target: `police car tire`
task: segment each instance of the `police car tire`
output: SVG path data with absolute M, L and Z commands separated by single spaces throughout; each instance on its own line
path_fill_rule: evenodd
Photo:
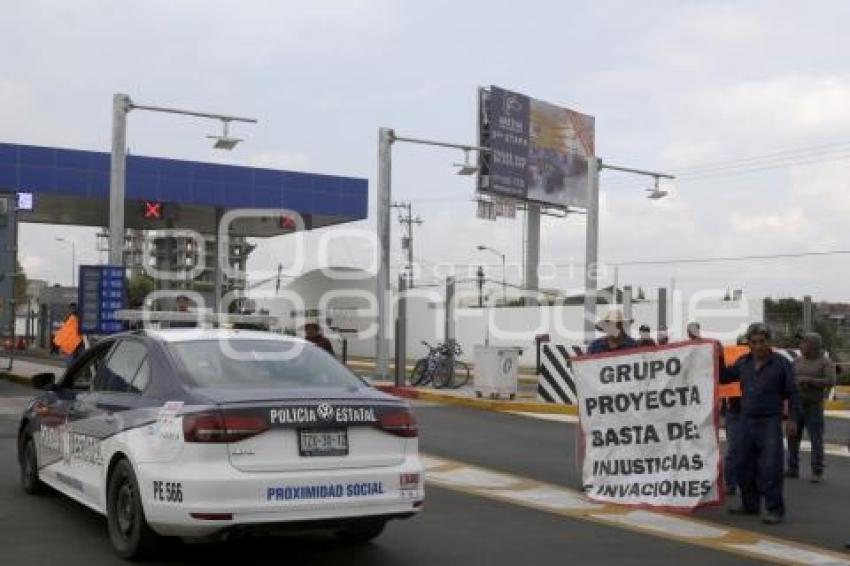
M 349 525 L 337 531 L 336 536 L 344 542 L 355 543 L 367 543 L 380 535 L 383 531 L 386 525 L 386 521 L 380 520 L 364 520 Z
M 28 494 L 33 495 L 39 495 L 46 492 L 46 485 L 38 478 L 38 469 L 37 452 L 34 440 L 29 434 L 24 438 L 21 456 L 21 460 L 20 464 L 21 468 L 21 482 L 23 490 Z
M 107 496 L 107 513 L 109 537 L 114 550 L 122 558 L 131 560 L 149 556 L 158 547 L 159 536 L 150 529 L 144 516 L 140 493 L 137 481 L 131 465 L 127 460 L 121 460 L 115 466 L 109 478 Z M 119 510 L 119 505 L 125 505 L 124 509 Z

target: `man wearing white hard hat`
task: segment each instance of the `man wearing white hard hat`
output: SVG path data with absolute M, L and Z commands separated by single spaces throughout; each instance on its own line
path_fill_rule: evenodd
M 592 341 L 588 348 L 587 354 L 592 354 L 617 351 L 637 347 L 637 342 L 628 335 L 628 328 L 632 321 L 626 319 L 622 311 L 618 310 L 609 311 L 597 324 L 595 327 L 606 335 Z

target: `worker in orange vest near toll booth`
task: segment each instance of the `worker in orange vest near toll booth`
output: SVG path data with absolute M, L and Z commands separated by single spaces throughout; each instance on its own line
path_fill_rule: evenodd
M 80 331 L 80 326 L 76 303 L 69 303 L 69 311 L 62 325 L 53 338 L 53 342 L 62 353 L 67 356 L 66 360 L 68 365 L 72 364 L 84 350 L 82 333 Z

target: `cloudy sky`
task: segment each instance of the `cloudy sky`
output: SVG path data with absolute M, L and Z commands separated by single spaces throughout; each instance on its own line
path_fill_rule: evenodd
M 645 199 L 646 180 L 603 173 L 600 261 L 614 263 L 670 259 L 806 253 L 850 249 L 850 159 L 850 43 L 846 42 L 847 2 L 574 2 L 242 1 L 47 1 L 3 2 L 0 12 L 0 137 L 1 141 L 109 151 L 111 94 L 125 91 L 137 102 L 257 116 L 261 124 L 235 128 L 247 141 L 227 156 L 210 149 L 203 135 L 216 132 L 215 124 L 164 115 L 133 113 L 127 143 L 135 154 L 258 165 L 366 177 L 370 183 L 370 219 L 360 227 L 373 230 L 377 127 L 392 126 L 399 134 L 465 143 L 474 143 L 476 87 L 494 84 L 596 116 L 598 154 L 607 163 L 683 173 L 670 198 L 655 202 Z M 451 163 L 463 157 L 452 151 L 397 145 L 394 151 L 394 199 L 411 201 L 424 222 L 417 232 L 416 257 L 423 263 L 483 264 L 497 278 L 496 259 L 473 249 L 480 242 L 505 251 L 510 263 L 521 264 L 522 220 L 476 220 L 471 179 L 454 176 Z M 846 255 L 696 264 L 622 265 L 619 281 L 651 288 L 675 281 L 679 289 L 742 287 L 749 296 L 813 294 L 818 299 L 848 300 Z M 27 225 L 20 232 L 22 261 L 29 275 L 67 284 L 71 275 L 67 247 L 53 241 L 59 235 L 76 239 L 80 262 L 97 262 L 94 229 Z M 550 287 L 581 287 L 585 219 L 577 214 L 564 219 L 544 218 L 541 259 L 563 267 L 540 284 Z M 282 237 L 262 242 L 249 267 L 266 271 L 292 257 L 292 240 Z M 333 261 L 349 266 L 367 263 L 368 249 L 355 240 L 335 245 Z M 396 239 L 392 264 L 403 261 Z M 508 271 L 509 280 L 519 282 L 519 267 Z

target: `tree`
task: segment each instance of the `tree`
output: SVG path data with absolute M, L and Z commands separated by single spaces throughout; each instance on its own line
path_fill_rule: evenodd
M 793 298 L 780 298 L 775 300 L 768 297 L 764 301 L 764 310 L 765 316 L 772 315 L 778 315 L 793 318 L 798 318 L 802 321 L 803 309 L 803 302 Z
M 153 291 L 155 287 L 155 283 L 152 277 L 142 273 L 133 276 L 129 279 L 128 286 L 128 303 L 131 308 L 138 308 L 142 306 L 147 295 Z

